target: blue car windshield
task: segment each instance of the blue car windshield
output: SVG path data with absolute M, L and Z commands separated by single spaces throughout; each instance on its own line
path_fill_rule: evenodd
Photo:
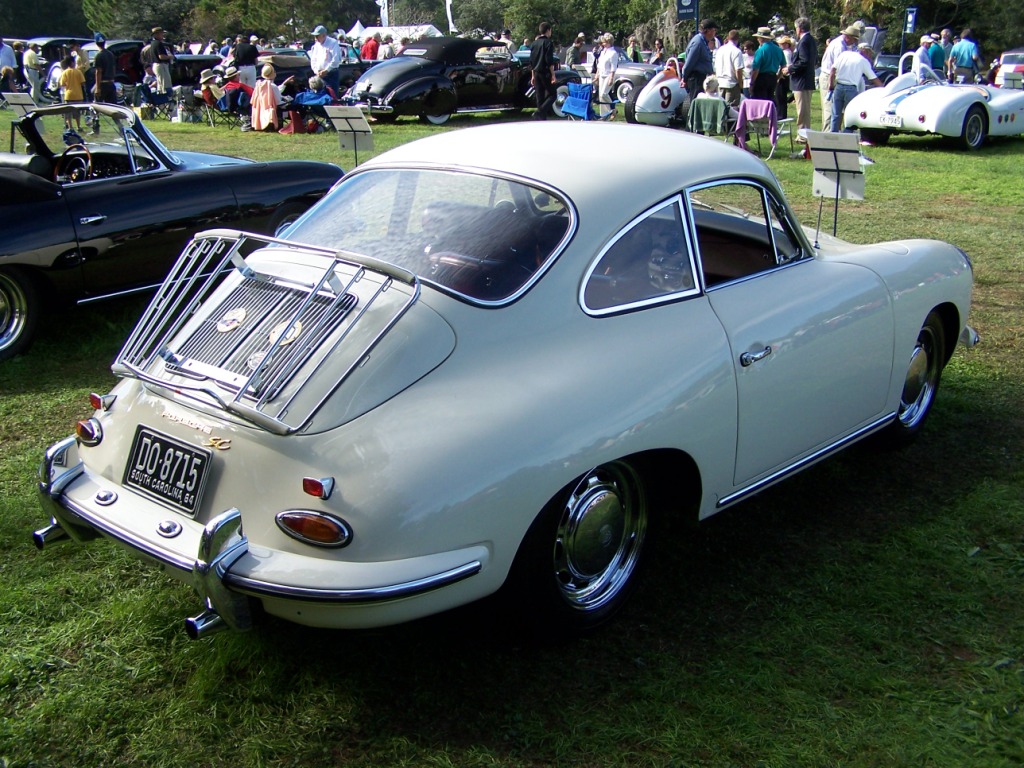
M 377 259 L 407 269 L 426 281 L 475 303 L 502 303 L 516 298 L 538 278 L 569 234 L 573 220 L 570 207 L 550 191 L 505 178 L 475 173 L 425 169 L 382 169 L 357 173 L 345 180 L 287 231 L 286 239 Z

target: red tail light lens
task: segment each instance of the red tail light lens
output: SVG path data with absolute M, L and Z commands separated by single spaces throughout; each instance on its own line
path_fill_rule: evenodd
M 323 500 L 329 499 L 334 487 L 335 481 L 333 477 L 322 478 L 304 477 L 302 480 L 302 491 L 307 494 Z
M 91 393 L 89 396 L 89 401 L 92 408 L 96 410 L 108 411 L 112 406 L 116 399 L 116 395 L 100 395 L 96 393 Z
M 278 527 L 289 536 L 305 543 L 317 546 L 337 548 L 346 546 L 352 540 L 352 530 L 345 521 L 333 515 L 307 510 L 288 510 L 277 514 L 276 519 Z

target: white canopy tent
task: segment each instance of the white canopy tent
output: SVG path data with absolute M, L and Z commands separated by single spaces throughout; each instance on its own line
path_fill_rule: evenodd
M 363 37 L 365 28 L 361 21 L 357 19 L 353 26 L 345 35 L 350 39 L 354 39 Z
M 426 37 L 434 37 L 443 36 L 442 32 L 432 25 L 427 25 L 393 26 L 377 26 L 365 27 L 361 33 L 357 35 L 349 33 L 349 39 L 365 39 L 379 32 L 382 38 L 389 33 L 396 42 L 405 37 L 414 40 Z

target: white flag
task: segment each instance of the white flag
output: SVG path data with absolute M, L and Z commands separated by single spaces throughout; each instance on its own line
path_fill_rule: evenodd
M 375 0 L 380 9 L 380 18 L 382 27 L 386 27 L 390 26 L 389 22 L 388 5 L 388 0 Z
M 452 11 L 452 0 L 446 0 L 446 9 L 449 27 L 449 32 L 453 33 L 457 32 L 457 28 L 455 26 L 453 22 Z

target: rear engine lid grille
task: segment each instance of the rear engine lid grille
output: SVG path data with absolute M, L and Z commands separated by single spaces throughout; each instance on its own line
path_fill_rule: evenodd
M 215 405 L 274 433 L 286 434 L 303 428 L 325 401 L 363 361 L 418 298 L 420 287 L 416 275 L 384 262 L 350 260 L 333 251 L 233 230 L 213 230 L 197 235 L 181 255 L 114 362 L 113 373 L 140 379 L 179 395 Z

